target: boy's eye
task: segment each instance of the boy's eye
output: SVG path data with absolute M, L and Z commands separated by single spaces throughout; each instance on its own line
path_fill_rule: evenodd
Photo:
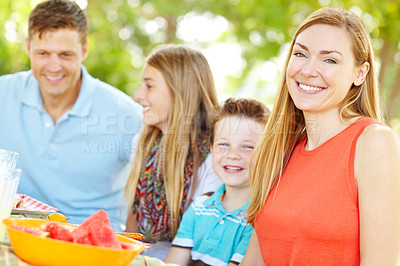
M 229 149 L 229 145 L 226 143 L 215 143 L 214 146 L 214 150 L 217 152 L 225 151 L 228 147 Z
M 243 148 L 245 150 L 253 150 L 254 148 L 254 146 L 248 145 L 244 145 Z

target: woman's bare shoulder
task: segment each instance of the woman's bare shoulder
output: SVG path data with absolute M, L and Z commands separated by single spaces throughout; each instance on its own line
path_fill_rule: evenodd
M 366 127 L 362 134 L 361 134 L 357 144 L 359 148 L 380 150 L 393 149 L 397 145 L 399 145 L 399 138 L 393 130 L 389 127 L 385 125 L 377 124 L 373 124 Z
M 360 183 L 360 176 L 370 177 L 375 175 L 380 176 L 387 174 L 390 176 L 400 169 L 399 165 L 400 159 L 400 143 L 399 138 L 393 130 L 387 126 L 378 124 L 374 124 L 366 127 L 365 129 L 358 139 L 356 148 L 355 167 L 358 174 L 357 178 Z

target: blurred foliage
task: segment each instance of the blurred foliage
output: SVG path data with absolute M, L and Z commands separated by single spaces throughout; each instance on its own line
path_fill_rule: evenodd
M 153 48 L 163 43 L 186 43 L 203 50 L 218 44 L 232 44 L 239 45 L 244 66 L 237 73 L 225 76 L 224 87 L 217 87 L 220 94 L 239 95 L 250 86 L 251 93 L 243 93 L 249 97 L 255 97 L 270 105 L 272 101 L 275 87 L 280 78 L 280 56 L 285 50 L 285 44 L 289 42 L 296 28 L 309 13 L 323 6 L 335 6 L 349 9 L 361 17 L 371 34 L 376 54 L 376 60 L 380 69 L 380 81 L 389 119 L 394 126 L 400 124 L 400 66 L 400 0 L 318 0 L 297 0 L 293 1 L 285 0 L 163 0 L 75 0 L 86 8 L 89 20 L 90 52 L 85 64 L 91 74 L 132 95 L 140 83 L 140 76 L 145 58 Z M 27 30 L 27 21 L 30 11 L 40 0 L 0 0 L 0 22 L 3 26 L 0 36 L 0 74 L 10 73 L 30 68 L 28 58 L 23 52 L 25 48 L 24 40 Z M 227 22 L 226 30 L 216 38 L 204 41 L 197 39 L 185 40 L 177 35 L 177 29 L 190 14 L 212 18 L 223 17 Z M 278 66 L 278 72 L 271 78 L 264 78 L 268 73 L 262 72 L 262 65 L 269 60 Z

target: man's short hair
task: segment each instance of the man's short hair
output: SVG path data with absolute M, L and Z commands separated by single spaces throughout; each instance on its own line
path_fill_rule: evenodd
M 30 14 L 29 21 L 29 38 L 32 38 L 34 34 L 38 33 L 40 38 L 42 37 L 43 33 L 60 29 L 73 29 L 79 32 L 82 44 L 86 44 L 86 38 L 88 30 L 86 14 L 75 2 L 64 0 L 48 0 L 37 5 Z

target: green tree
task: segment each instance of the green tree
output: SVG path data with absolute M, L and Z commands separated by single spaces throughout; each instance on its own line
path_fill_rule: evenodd
M 0 54 L 1 58 L 0 63 L 0 74 L 6 74 L 29 69 L 29 61 L 25 52 L 25 40 L 27 24 L 26 18 L 29 16 L 30 8 L 22 1 L 6 1 L 0 1 L 0 22 L 2 26 L 0 32 Z
M 234 75 L 227 75 L 224 88 L 217 87 L 219 91 L 232 95 L 238 94 L 251 87 L 251 96 L 256 97 L 268 104 L 272 102 L 274 85 L 279 82 L 280 73 L 279 56 L 290 40 L 296 28 L 309 13 L 323 6 L 334 6 L 350 9 L 362 18 L 372 36 L 377 61 L 380 68 L 379 78 L 389 119 L 393 126 L 400 128 L 400 107 L 398 103 L 400 98 L 400 0 L 318 0 L 297 0 L 293 1 L 285 0 L 167 0 L 87 0 L 86 10 L 89 20 L 90 35 L 89 58 L 84 62 L 90 73 L 103 80 L 132 95 L 140 83 L 140 76 L 145 58 L 153 48 L 163 43 L 187 43 L 177 32 L 190 14 L 211 18 L 224 17 L 228 26 L 222 34 L 216 38 L 205 41 L 196 39 L 188 43 L 204 50 L 216 44 L 234 44 L 240 48 L 243 60 L 242 69 Z M 31 5 L 26 7 L 26 0 L 2 0 L 0 4 L 0 22 L 3 26 L 0 36 L 0 53 L 2 57 L 0 64 L 0 74 L 10 73 L 29 68 L 29 61 L 23 50 L 29 12 L 39 0 L 30 0 Z M 261 66 L 269 61 L 277 64 L 277 73 L 274 79 L 265 79 L 264 76 L 272 73 L 260 72 Z M 80 3 L 85 3 L 85 0 L 76 0 Z

